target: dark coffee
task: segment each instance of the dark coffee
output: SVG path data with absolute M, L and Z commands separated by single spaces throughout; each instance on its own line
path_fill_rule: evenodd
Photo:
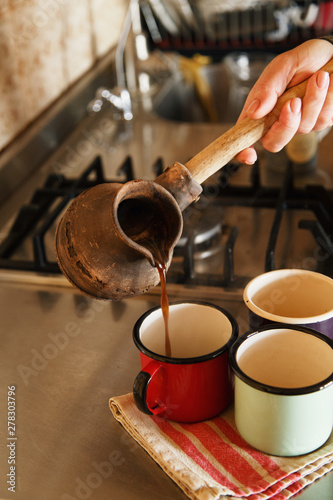
M 167 271 L 166 267 L 167 263 L 167 258 L 164 246 L 165 238 L 160 237 L 161 233 L 161 224 L 159 224 L 159 230 L 156 226 L 156 233 L 149 238 L 139 243 L 149 249 L 153 257 L 155 265 L 159 273 L 161 288 L 161 301 L 160 301 L 165 327 L 165 354 L 167 357 L 171 357 L 171 347 L 169 331 L 169 303 L 166 286 L 166 277 Z
M 165 328 L 165 354 L 167 357 L 171 357 L 171 347 L 169 331 L 169 304 L 167 292 L 166 287 L 166 268 L 165 264 L 156 263 L 157 268 L 160 276 L 161 288 L 161 307 L 164 320 Z
M 159 273 L 161 286 L 161 306 L 165 327 L 165 355 L 171 357 L 171 349 L 168 320 L 169 316 L 169 304 L 166 286 L 166 267 L 168 259 L 167 257 L 168 253 L 166 248 L 167 240 L 167 228 L 162 216 L 146 201 L 139 200 L 126 200 L 120 204 L 118 211 L 118 219 L 124 231 L 133 241 L 146 248 L 150 251 L 153 257 L 154 263 Z

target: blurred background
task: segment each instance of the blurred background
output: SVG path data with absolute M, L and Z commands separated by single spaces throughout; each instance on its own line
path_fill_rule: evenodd
M 150 50 L 157 48 L 163 51 L 175 51 L 189 57 L 197 53 L 209 56 L 218 61 L 223 55 L 234 50 L 263 50 L 273 52 L 282 51 L 309 38 L 331 33 L 333 25 L 333 2 L 316 0 L 143 0 L 136 2 L 125 0 L 82 0 L 78 2 L 71 0 L 2 0 L 0 10 L 0 152 L 37 117 L 101 59 L 116 47 L 120 38 L 129 3 L 135 10 L 139 4 L 139 15 L 135 14 L 134 32 L 144 31 Z

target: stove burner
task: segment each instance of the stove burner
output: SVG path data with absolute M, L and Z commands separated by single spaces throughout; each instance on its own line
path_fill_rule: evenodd
M 298 227 L 308 231 L 318 246 L 318 271 L 330 276 L 333 272 L 333 241 L 332 237 L 333 219 L 333 192 L 321 186 L 310 185 L 303 188 L 295 188 L 291 166 L 287 168 L 282 188 L 265 187 L 261 184 L 258 163 L 253 166 L 250 185 L 243 186 L 221 183 L 217 190 L 214 183 L 214 198 L 202 195 L 199 202 L 187 208 L 183 213 L 184 225 L 183 233 L 174 252 L 174 259 L 168 272 L 168 282 L 230 288 L 240 288 L 248 281 L 249 276 L 235 276 L 234 271 L 236 244 L 245 227 L 238 228 L 239 219 L 230 222 L 225 213 L 233 212 L 233 207 L 258 210 L 263 209 L 274 215 L 271 225 L 267 227 L 268 241 L 267 247 L 262 250 L 265 255 L 264 270 L 269 271 L 275 269 L 278 238 L 284 214 L 297 210 L 311 212 L 313 218 L 298 220 Z M 53 249 L 54 234 L 57 222 L 72 199 L 84 190 L 99 183 L 110 182 L 126 182 L 133 179 L 132 159 L 128 156 L 116 171 L 121 179 L 105 180 L 100 156 L 96 157 L 89 167 L 77 178 L 73 179 L 58 175 L 50 175 L 42 188 L 36 190 L 29 203 L 21 208 L 9 232 L 0 245 L 0 268 L 51 274 L 61 273 L 54 255 L 47 255 L 47 246 Z M 159 158 L 152 167 L 155 175 L 163 171 L 163 161 Z M 223 170 L 224 177 L 228 171 L 227 165 Z
M 176 255 L 182 253 L 184 248 L 189 245 L 194 245 L 195 258 L 200 259 L 204 259 L 221 250 L 220 241 L 222 233 L 223 221 L 223 209 L 220 207 L 201 207 L 200 201 L 193 205 L 189 206 L 183 213 L 183 219 L 184 225 L 181 237 L 177 243 L 174 254 Z

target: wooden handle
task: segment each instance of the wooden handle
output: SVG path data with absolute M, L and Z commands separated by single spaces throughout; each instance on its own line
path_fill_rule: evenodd
M 306 88 L 309 78 L 299 84 L 287 90 L 278 99 L 276 105 L 270 113 L 261 119 L 251 119 L 247 117 L 226 132 L 209 145 L 185 164 L 194 179 L 200 184 L 230 161 L 241 151 L 246 148 L 251 146 L 260 139 L 278 118 L 284 104 L 289 100 L 296 97 L 304 98 Z M 329 73 L 333 73 L 333 59 L 320 69 Z

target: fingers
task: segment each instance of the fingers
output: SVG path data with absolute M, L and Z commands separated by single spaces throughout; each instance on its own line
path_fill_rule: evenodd
M 333 55 L 333 44 L 325 40 L 316 39 L 310 40 L 291 50 L 277 56 L 273 60 L 266 68 L 250 92 L 239 118 L 238 122 L 247 116 L 253 119 L 261 118 L 269 113 L 274 107 L 278 98 L 286 89 L 299 83 L 309 77 L 305 95 L 302 102 L 298 99 L 294 99 L 285 104 L 278 119 L 262 139 L 264 148 L 272 152 L 278 152 L 289 142 L 296 133 L 304 134 L 313 131 L 320 131 L 333 124 L 333 75 L 329 76 L 327 72 L 320 70 L 323 65 L 330 61 Z M 256 160 L 256 154 L 253 148 L 249 148 L 236 155 L 239 161 L 250 164 Z
M 327 92 L 326 98 L 324 104 L 318 117 L 315 125 L 313 130 L 319 131 L 324 129 L 332 125 L 333 117 L 333 76 L 331 75 Z
M 247 116 L 253 119 L 259 119 L 266 115 L 273 109 L 276 104 L 278 97 L 282 94 L 286 87 L 288 80 L 286 77 L 281 76 L 281 71 L 278 75 L 278 61 L 274 60 L 266 69 L 263 73 L 250 92 L 247 98 L 241 113 L 238 119 L 238 122 Z
M 333 78 L 327 72 L 319 71 L 312 76 L 309 80 L 303 102 L 299 99 L 295 99 L 288 102 L 284 107 L 277 122 L 275 122 L 271 128 L 262 139 L 262 143 L 265 149 L 272 152 L 278 152 L 289 142 L 296 133 L 301 134 L 305 134 L 314 130 L 318 131 L 332 125 L 333 109 Z
M 236 157 L 236 161 L 237 160 L 241 163 L 246 163 L 244 164 L 250 165 L 254 164 L 257 159 L 257 154 L 254 148 L 253 147 L 242 150 Z
M 315 111 L 314 115 L 320 120 L 316 126 L 322 126 L 320 123 L 321 119 L 316 110 L 321 103 L 326 90 L 333 91 L 333 87 L 331 87 L 324 72 L 319 69 L 333 57 L 333 44 L 327 41 L 318 39 L 316 40 L 310 40 L 291 50 L 276 56 L 265 69 L 250 92 L 240 116 L 240 120 L 247 116 L 254 119 L 263 117 L 271 111 L 275 105 L 278 97 L 288 88 L 297 84 L 309 77 L 310 79 L 306 96 L 306 101 L 308 97 L 309 111 L 303 127 L 308 127 L 307 120 L 310 120 L 312 113 L 310 102 L 313 97 L 315 101 L 313 107 Z M 325 126 L 328 120 L 325 117 Z M 331 113 L 327 109 L 327 114 Z
M 317 124 L 327 122 L 329 118 L 328 114 L 332 110 L 326 109 L 325 116 L 321 117 L 321 113 L 324 112 L 324 107 L 326 99 L 328 96 L 328 91 L 330 84 L 330 77 L 328 73 L 323 71 L 319 71 L 312 76 L 309 80 L 304 98 L 303 99 L 302 119 L 297 133 L 305 134 L 310 132 L 316 128 Z M 326 108 L 330 108 L 329 107 L 327 102 Z M 329 117 L 333 117 L 332 113 Z
M 306 134 L 314 130 L 318 131 L 332 125 L 333 111 L 333 75 L 331 79 L 328 73 L 321 71 L 312 76 L 309 81 L 303 101 L 298 98 L 293 99 L 287 102 L 284 106 L 277 121 L 272 126 L 262 139 L 262 143 L 265 149 L 271 152 L 278 152 L 289 142 L 296 133 Z M 237 160 L 243 163 L 252 164 L 256 161 L 257 157 L 254 148 L 248 148 L 237 155 Z M 251 111 L 255 110 L 254 104 Z
M 265 149 L 271 152 L 278 152 L 291 140 L 299 128 L 302 116 L 302 102 L 300 98 L 294 98 L 287 102 L 282 109 L 279 118 L 272 126 L 262 139 L 262 143 Z
M 238 121 L 247 116 L 253 119 L 261 118 L 269 113 L 275 106 L 278 98 L 286 89 L 295 72 L 296 63 L 297 59 L 292 51 L 278 56 L 277 56 L 269 63 L 251 90 L 248 96 Z
M 266 86 L 264 82 L 262 85 L 259 81 L 249 94 L 242 111 L 238 119 L 238 122 L 247 116 L 253 119 L 257 119 L 262 117 L 269 113 L 274 107 L 277 101 L 278 96 L 277 92 L 273 91 Z
M 262 143 L 265 149 L 271 152 L 278 152 L 291 140 L 299 128 L 302 116 L 302 102 L 300 98 L 294 98 L 287 102 L 282 109 L 279 118 L 272 126 L 262 139 Z M 239 162 L 251 165 L 257 160 L 257 155 L 254 148 L 247 148 L 239 153 L 236 158 Z

